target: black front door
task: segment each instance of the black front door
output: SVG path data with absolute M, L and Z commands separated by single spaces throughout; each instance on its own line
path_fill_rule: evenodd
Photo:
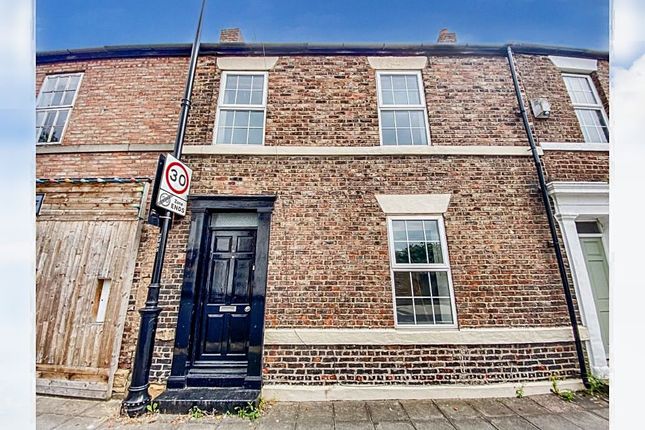
M 256 229 L 212 229 L 210 233 L 210 243 L 205 275 L 200 294 L 200 302 L 195 329 L 194 356 L 193 367 L 218 367 L 226 362 L 243 364 L 247 359 L 249 340 L 249 322 L 251 313 L 256 241 Z

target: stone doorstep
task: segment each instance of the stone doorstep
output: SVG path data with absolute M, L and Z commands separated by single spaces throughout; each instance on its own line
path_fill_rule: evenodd
M 195 406 L 202 410 L 209 413 L 215 411 L 220 413 L 235 412 L 235 408 L 241 408 L 246 407 L 250 403 L 254 406 L 258 406 L 260 395 L 260 390 L 245 389 L 239 388 L 228 388 L 200 388 L 168 389 L 155 398 L 154 402 L 158 403 L 160 412 L 166 414 L 186 414 L 191 408 Z

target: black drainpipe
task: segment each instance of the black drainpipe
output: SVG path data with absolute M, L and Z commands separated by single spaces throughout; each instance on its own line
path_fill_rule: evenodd
M 586 388 L 590 388 L 588 377 L 588 373 L 585 360 L 576 316 L 573 301 L 559 241 L 557 234 L 553 212 L 547 192 L 547 188 L 542 166 L 531 129 L 526 111 L 524 107 L 524 102 L 517 77 L 512 50 L 510 44 L 507 48 L 507 56 L 510 68 L 516 95 L 522 117 L 524 128 L 528 139 L 537 173 L 541 195 L 547 216 L 550 231 L 566 300 L 569 315 L 573 331 L 575 345 L 582 379 Z

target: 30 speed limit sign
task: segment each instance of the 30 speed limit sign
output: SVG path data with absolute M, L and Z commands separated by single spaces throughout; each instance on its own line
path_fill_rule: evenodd
M 157 206 L 165 209 L 182 216 L 186 215 L 187 201 L 191 182 L 192 170 L 183 163 L 168 153 L 166 157 L 160 180 L 156 203 Z

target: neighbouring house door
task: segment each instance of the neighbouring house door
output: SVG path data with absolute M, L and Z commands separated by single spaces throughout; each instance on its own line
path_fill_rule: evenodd
M 249 324 L 252 302 L 252 288 L 255 265 L 256 229 L 210 229 L 210 247 L 207 259 L 207 271 L 201 290 L 201 307 L 196 325 L 194 357 L 194 367 L 209 367 L 226 362 L 242 362 L 247 360 L 249 333 Z
M 600 326 L 602 339 L 607 357 L 609 353 L 609 296 L 608 273 L 608 265 L 601 237 L 580 237 L 580 241 L 591 285 Z

